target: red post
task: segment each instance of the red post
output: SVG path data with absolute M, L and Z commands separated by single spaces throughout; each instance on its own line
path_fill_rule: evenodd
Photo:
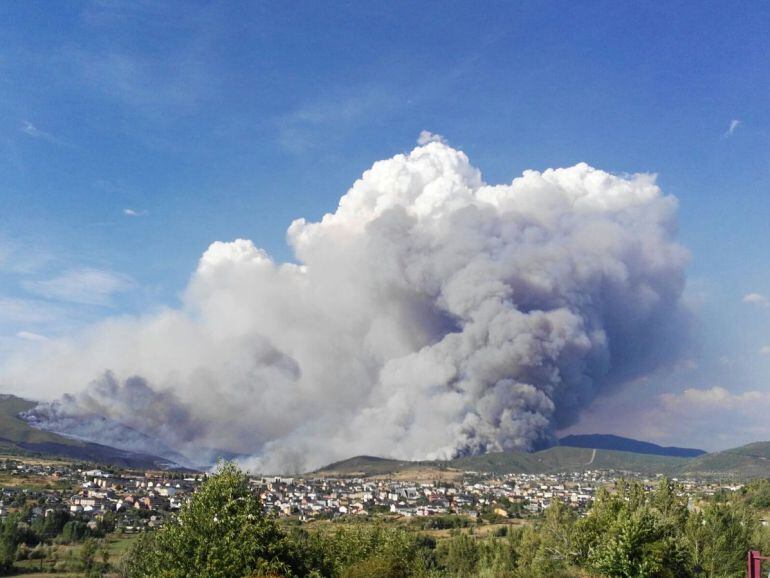
M 749 551 L 747 564 L 748 570 L 747 578 L 761 578 L 761 566 L 762 560 L 767 560 L 769 557 L 762 556 L 759 551 Z

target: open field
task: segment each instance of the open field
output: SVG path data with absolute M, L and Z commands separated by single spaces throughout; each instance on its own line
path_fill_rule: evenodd
M 63 578 L 68 577 L 82 576 L 85 574 L 77 572 L 80 566 L 82 544 L 75 544 L 71 545 L 55 545 L 50 556 L 35 560 L 20 560 L 15 563 L 16 573 L 11 575 L 30 577 L 31 576 L 58 576 Z M 100 543 L 100 547 L 106 544 L 110 564 L 115 565 L 129 549 L 139 534 L 126 535 L 120 534 L 111 534 Z M 97 551 L 97 561 L 101 561 L 101 551 Z

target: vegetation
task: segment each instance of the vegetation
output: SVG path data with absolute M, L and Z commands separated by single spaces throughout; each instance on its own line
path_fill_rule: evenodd
M 88 523 L 63 511 L 56 511 L 45 517 L 35 518 L 33 522 L 27 522 L 30 518 L 27 506 L 21 511 L 12 513 L 0 522 L 0 575 L 11 575 L 21 568 L 34 568 L 52 571 L 58 569 L 79 570 L 90 576 L 101 576 L 108 566 L 104 537 L 113 530 L 112 521 L 109 516 L 97 523 Z M 78 544 L 79 557 L 75 558 L 75 550 L 67 546 L 72 544 Z M 66 551 L 70 559 L 59 561 L 59 554 Z
M 705 501 L 700 509 L 688 507 L 687 499 L 675 483 L 665 479 L 650 493 L 639 483 L 619 482 L 613 491 L 601 490 L 588 516 L 578 517 L 572 509 L 556 501 L 535 525 L 505 526 L 483 537 L 474 533 L 474 525 L 459 523 L 457 517 L 442 518 L 438 526 L 450 529 L 450 536 L 439 541 L 410 525 L 390 526 L 378 523 L 341 525 L 328 531 L 283 530 L 264 513 L 246 478 L 233 464 L 224 464 L 199 490 L 181 512 L 177 521 L 154 533 L 148 533 L 126 554 L 121 571 L 126 578 L 151 577 L 173 578 L 194 575 L 203 578 L 272 576 L 363 577 L 468 577 L 556 578 L 561 577 L 674 578 L 700 577 L 729 578 L 743 575 L 747 549 L 770 550 L 770 537 L 757 518 L 755 504 L 764 505 L 770 498 L 770 482 L 757 482 L 738 494 Z
M 177 519 L 156 533 L 146 535 L 135 546 L 127 558 L 123 569 L 124 575 L 172 578 L 194 576 L 213 578 L 226 578 L 242 576 L 302 576 L 310 574 L 306 565 L 307 556 L 298 553 L 298 544 L 280 531 L 275 522 L 264 515 L 259 501 L 249 487 L 248 478 L 233 465 L 228 463 L 221 466 L 217 474 L 209 479 L 182 509 Z

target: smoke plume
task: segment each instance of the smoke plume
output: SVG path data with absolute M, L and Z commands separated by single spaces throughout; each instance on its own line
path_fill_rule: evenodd
M 98 414 L 188 452 L 197 445 L 254 455 L 251 465 L 261 470 L 302 470 L 361 453 L 411 459 L 446 458 L 462 454 L 535 448 L 550 442 L 556 429 L 569 426 L 595 397 L 672 362 L 687 322 L 681 301 L 687 252 L 675 242 L 677 202 L 661 193 L 652 175 L 615 176 L 581 163 L 570 168 L 527 172 L 507 185 L 487 185 L 463 153 L 434 138 L 408 154 L 375 163 L 340 200 L 338 208 L 318 222 L 294 221 L 287 231 L 297 262 L 278 263 L 247 239 L 213 243 L 202 256 L 184 294 L 183 306 L 138 318 L 114 318 L 93 327 L 76 338 L 39 344 L 40 358 L 16 358 L 4 372 L 38 392 L 46 382 L 75 392 L 108 370 L 112 373 L 64 402 L 68 418 Z M 44 407 L 36 414 L 39 426 L 50 414 L 54 429 L 57 412 Z

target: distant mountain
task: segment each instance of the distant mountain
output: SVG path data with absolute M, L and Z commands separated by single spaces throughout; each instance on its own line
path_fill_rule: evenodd
M 693 458 L 706 454 L 704 450 L 690 448 L 670 447 L 664 447 L 656 444 L 613 435 L 592 434 L 590 435 L 570 435 L 559 440 L 559 445 L 562 446 L 582 448 L 611 450 L 635 453 L 685 458 Z
M 88 442 L 33 428 L 25 421 L 19 417 L 20 413 L 28 411 L 36 406 L 36 402 L 23 399 L 12 395 L 0 394 L 0 453 L 4 454 L 28 456 L 33 455 L 64 458 L 89 462 L 114 465 L 127 468 L 148 469 L 171 469 L 179 467 L 176 463 L 160 457 L 148 454 L 128 451 L 104 445 Z

